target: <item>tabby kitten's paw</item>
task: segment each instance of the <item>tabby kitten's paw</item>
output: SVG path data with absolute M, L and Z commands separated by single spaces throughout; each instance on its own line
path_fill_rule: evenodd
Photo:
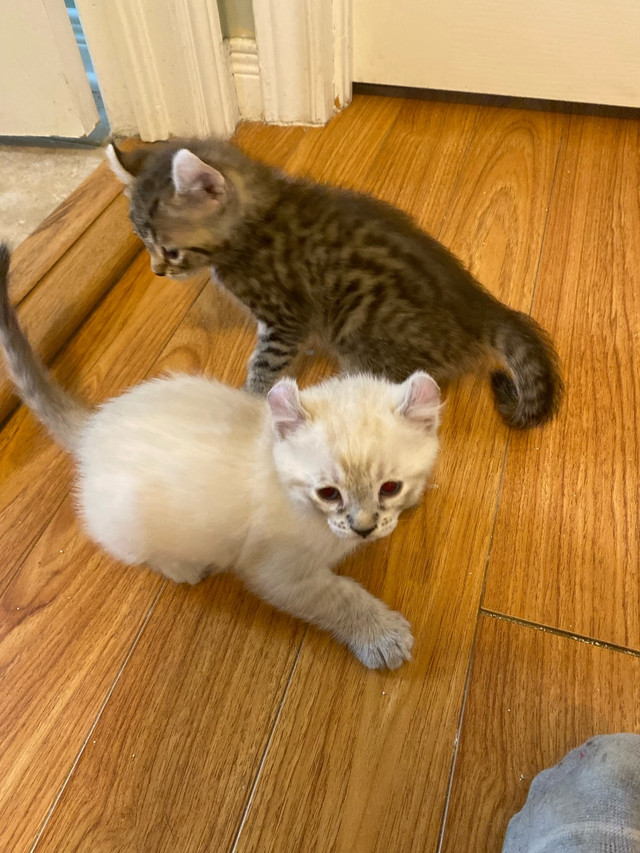
M 387 610 L 380 616 L 376 625 L 372 627 L 368 638 L 349 643 L 349 647 L 362 663 L 369 668 L 374 669 L 386 668 L 395 669 L 405 662 L 411 660 L 411 652 L 414 641 L 409 622 L 399 613 L 395 611 Z

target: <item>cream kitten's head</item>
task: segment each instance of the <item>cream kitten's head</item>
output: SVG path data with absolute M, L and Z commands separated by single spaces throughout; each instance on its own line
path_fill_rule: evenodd
M 392 532 L 403 509 L 418 502 L 436 458 L 439 445 L 437 435 L 440 407 L 440 391 L 434 380 L 425 372 L 416 372 L 401 385 L 368 376 L 337 377 L 300 393 L 293 379 L 281 379 L 269 392 L 268 399 L 274 431 L 274 459 L 280 479 L 292 498 L 324 515 L 331 530 L 339 537 L 378 539 Z

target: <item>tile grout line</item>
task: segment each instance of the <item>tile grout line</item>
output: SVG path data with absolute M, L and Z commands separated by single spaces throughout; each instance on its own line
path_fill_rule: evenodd
M 546 625 L 486 608 L 481 606 L 480 614 L 493 619 L 506 622 L 545 633 L 612 651 L 640 658 L 640 651 L 618 644 L 600 640 L 589 636 Z
M 165 580 L 162 584 L 149 608 L 145 617 L 114 679 L 80 748 L 72 764 L 70 769 L 48 811 L 30 849 L 29 853 L 34 853 L 59 802 L 78 764 L 91 737 L 97 726 L 109 700 L 139 642 L 143 632 L 147 625 L 155 609 L 159 598 L 169 582 Z
M 243 829 L 246 823 L 269 751 L 281 716 L 286 702 L 293 678 L 295 674 L 302 651 L 308 632 L 308 628 L 305 628 L 297 653 L 272 726 L 252 785 L 246 805 L 243 811 L 239 826 L 231 848 L 229 853 L 236 853 Z

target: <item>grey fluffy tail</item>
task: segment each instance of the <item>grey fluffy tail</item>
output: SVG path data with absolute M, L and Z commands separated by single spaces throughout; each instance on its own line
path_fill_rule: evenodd
M 0 244 L 0 344 L 3 350 L 9 373 L 21 398 L 60 443 L 70 451 L 74 450 L 80 433 L 91 411 L 53 381 L 48 371 L 32 349 L 18 322 L 17 316 L 10 302 L 8 290 L 8 274 L 10 262 L 10 252 L 6 244 Z
M 495 371 L 491 377 L 496 406 L 501 415 L 510 426 L 523 429 L 543 424 L 557 413 L 563 394 L 563 385 L 559 368 L 559 360 L 549 336 L 535 321 L 525 314 L 510 310 L 499 322 L 493 336 L 493 346 L 510 373 Z

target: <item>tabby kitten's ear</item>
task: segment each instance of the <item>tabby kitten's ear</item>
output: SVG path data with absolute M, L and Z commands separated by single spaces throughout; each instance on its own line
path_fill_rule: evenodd
M 276 433 L 280 438 L 286 438 L 302 426 L 308 419 L 308 414 L 302 406 L 300 399 L 298 386 L 294 379 L 288 378 L 283 378 L 272 387 L 267 396 L 267 401 L 271 411 L 272 422 Z
M 107 146 L 105 153 L 110 166 L 117 178 L 126 186 L 131 184 L 144 168 L 149 154 L 148 148 L 139 148 L 135 150 L 127 152 L 118 149 L 116 145 L 112 143 Z
M 177 151 L 172 160 L 172 179 L 177 195 L 191 195 L 195 200 L 220 202 L 226 197 L 226 184 L 224 176 L 214 168 L 204 162 L 189 150 L 184 148 Z
M 440 389 L 434 379 L 424 371 L 416 371 L 399 387 L 400 395 L 400 403 L 396 411 L 408 419 L 417 423 L 430 432 L 434 432 L 438 429 L 441 404 Z

